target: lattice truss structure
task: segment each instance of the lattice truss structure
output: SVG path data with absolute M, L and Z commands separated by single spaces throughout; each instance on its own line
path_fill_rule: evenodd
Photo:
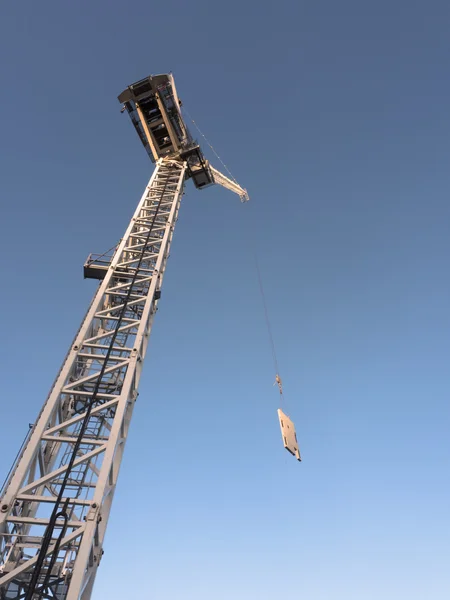
M 0 501 L 0 599 L 43 598 L 75 600 L 89 599 L 102 552 L 102 546 L 132 413 L 137 396 L 138 385 L 161 287 L 184 186 L 186 163 L 169 159 L 160 159 L 125 234 L 116 251 L 62 366 L 49 395 L 10 476 Z

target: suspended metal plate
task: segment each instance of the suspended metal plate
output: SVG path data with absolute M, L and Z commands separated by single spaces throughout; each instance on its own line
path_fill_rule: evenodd
M 297 438 L 294 425 L 290 418 L 286 415 L 285 415 L 281 409 L 278 409 L 278 414 L 282 436 L 284 446 L 290 453 L 296 457 L 298 461 L 301 461 L 301 458 L 298 446 Z

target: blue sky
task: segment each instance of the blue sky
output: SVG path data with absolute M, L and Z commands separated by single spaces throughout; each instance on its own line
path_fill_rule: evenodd
M 93 598 L 143 597 L 165 600 L 277 600 L 282 597 L 315 600 L 445 600 L 450 596 L 449 368 L 450 334 L 449 234 L 450 134 L 448 65 L 450 6 L 445 0 L 407 1 L 226 2 L 66 2 L 25 0 L 0 7 L 2 110 L 0 114 L 2 215 L 0 243 L 3 292 L 0 296 L 2 393 L 0 471 L 6 473 L 29 424 L 38 412 L 96 285 L 82 279 L 82 265 L 88 253 L 106 251 L 120 238 L 153 168 L 115 97 L 130 83 L 151 73 L 173 71 L 183 103 L 251 195 L 251 205 L 243 207 L 233 195 L 219 188 L 198 192 L 188 183 L 111 517 Z M 286 410 L 296 422 L 303 460 L 300 465 L 282 448 L 276 413 L 278 399 L 251 248 L 257 248 L 286 396 Z

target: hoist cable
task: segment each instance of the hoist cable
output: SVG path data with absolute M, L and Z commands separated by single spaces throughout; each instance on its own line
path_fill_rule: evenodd
M 283 399 L 283 391 L 281 378 L 279 372 L 279 366 L 273 332 L 273 328 L 271 322 L 264 288 L 263 281 L 256 250 L 256 244 L 251 231 L 250 237 L 250 245 L 256 272 L 258 286 L 264 313 L 264 318 L 268 336 L 275 374 L 275 381 L 274 385 L 278 386 L 280 397 L 280 404 Z
M 254 250 L 254 258 L 260 294 L 263 307 L 266 326 L 269 339 L 275 373 L 275 381 L 274 385 L 278 386 L 280 397 L 280 405 L 283 399 L 283 394 L 282 381 L 279 372 L 278 361 L 272 327 L 270 320 L 264 288 L 260 269 L 256 253 Z
M 275 371 L 276 375 L 279 373 L 278 362 L 276 351 L 270 319 L 262 279 L 261 273 L 257 257 L 256 252 L 254 252 L 254 259 L 256 270 L 258 282 L 259 289 L 263 306 L 266 326 L 269 339 Z
M 258 284 L 263 306 L 265 319 L 275 371 L 275 382 L 278 386 L 281 400 L 283 396 L 282 383 L 279 373 L 278 362 L 274 340 L 265 294 L 260 270 L 256 252 L 253 248 L 254 260 L 257 274 Z M 214 154 L 235 183 L 239 185 L 236 179 L 210 142 L 194 120 L 188 111 L 183 105 L 182 109 L 186 114 L 198 131 Z
M 275 384 L 278 385 L 280 396 L 280 400 L 282 400 L 283 396 L 282 382 L 279 373 L 278 361 L 276 351 L 272 329 L 262 279 L 256 252 L 253 248 L 254 261 L 256 269 L 259 288 L 264 311 L 265 321 L 269 339 L 275 372 Z M 182 109 L 186 114 L 205 141 L 206 143 L 235 183 L 239 185 L 236 179 L 210 142 L 194 120 L 188 111 L 183 105 Z
M 183 105 L 182 109 L 186 114 L 192 122 L 209 147 L 220 162 L 224 168 L 228 173 L 233 181 L 238 185 L 239 185 L 236 179 L 210 142 L 206 137 L 204 133 L 202 132 L 197 124 Z
M 50 560 L 44 580 L 41 587 L 39 598 L 41 598 L 47 587 L 50 587 L 50 580 L 53 568 L 56 562 L 58 555 L 61 542 L 67 530 L 68 523 L 69 517 L 67 513 L 67 509 L 69 501 L 69 498 L 66 498 L 64 505 L 61 511 L 56 515 L 56 519 L 60 518 L 64 518 L 64 525 L 62 526 L 54 547 L 50 556 Z

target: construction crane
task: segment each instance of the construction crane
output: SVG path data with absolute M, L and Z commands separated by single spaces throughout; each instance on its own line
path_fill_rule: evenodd
M 244 203 L 249 198 L 246 190 L 211 166 L 184 122 L 172 74 L 163 74 L 145 78 L 129 86 L 119 97 L 152 161 L 157 164 L 121 241 L 111 254 L 90 255 L 84 266 L 84 277 L 99 280 L 99 286 L 37 418 L 30 429 L 0 493 L 0 600 L 54 598 L 61 600 L 88 600 L 91 596 L 96 575 L 103 553 L 103 542 L 110 512 L 153 322 L 161 296 L 162 284 L 186 180 L 191 179 L 198 189 L 217 183 L 236 193 Z

